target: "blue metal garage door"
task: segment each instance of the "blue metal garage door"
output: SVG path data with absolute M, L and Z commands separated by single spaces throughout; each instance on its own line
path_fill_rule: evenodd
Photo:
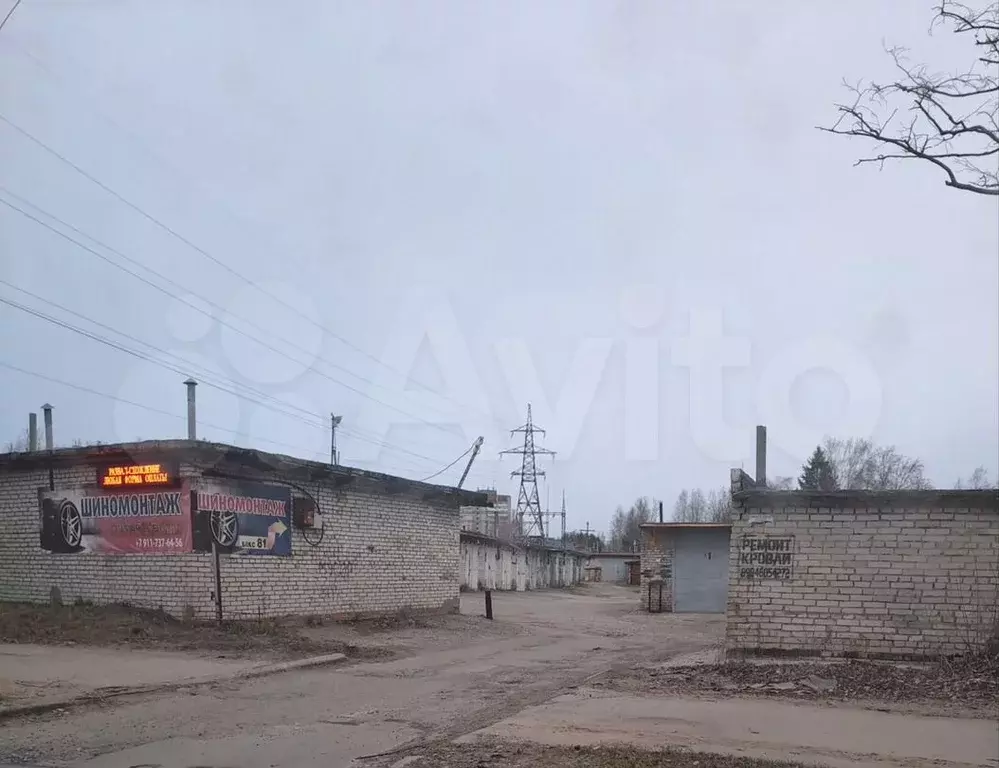
M 674 612 L 722 613 L 726 611 L 728 580 L 728 565 L 730 529 L 724 527 L 681 530 L 675 532 L 673 575 Z

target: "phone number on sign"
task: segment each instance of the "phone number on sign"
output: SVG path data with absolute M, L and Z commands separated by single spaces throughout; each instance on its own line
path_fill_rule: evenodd
M 181 549 L 185 548 L 185 541 L 181 538 L 138 538 L 135 543 L 138 548 L 147 549 Z

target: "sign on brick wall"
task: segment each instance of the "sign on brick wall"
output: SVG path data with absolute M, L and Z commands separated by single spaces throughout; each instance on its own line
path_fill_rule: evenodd
M 292 555 L 291 536 L 291 489 L 284 486 L 245 482 L 214 482 L 202 481 L 195 490 L 194 547 L 195 551 L 211 551 L 213 540 L 221 552 L 250 555 L 271 555 L 288 556 Z
M 794 536 L 753 536 L 745 535 L 741 540 L 739 555 L 739 579 L 756 580 L 789 580 L 793 577 L 794 557 Z
M 90 552 L 110 554 L 143 553 L 174 553 L 191 551 L 192 537 L 190 506 L 190 493 L 184 485 L 175 489 L 109 491 L 95 488 L 74 488 L 39 492 L 40 520 L 40 546 L 47 551 L 62 553 L 81 553 Z

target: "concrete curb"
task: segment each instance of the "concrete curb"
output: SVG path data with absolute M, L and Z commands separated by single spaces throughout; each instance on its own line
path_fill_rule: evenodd
M 247 680 L 295 670 L 314 668 L 336 664 L 347 658 L 342 652 L 270 664 L 265 664 L 222 675 L 187 678 L 169 682 L 127 687 L 111 687 L 99 688 L 79 695 L 55 698 L 29 704 L 6 707 L 0 707 L 0 721 L 28 715 L 44 713 L 90 703 L 99 703 L 113 698 L 175 690 L 186 687 L 198 686 L 238 680 Z

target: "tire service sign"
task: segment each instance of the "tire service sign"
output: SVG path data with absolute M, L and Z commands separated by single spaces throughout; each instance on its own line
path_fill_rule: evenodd
M 292 555 L 291 540 L 291 489 L 286 487 L 244 482 L 230 482 L 219 484 L 202 482 L 193 493 L 195 507 L 193 533 L 194 551 L 211 551 L 213 541 L 220 552 L 247 555 L 267 555 L 288 556 Z
M 185 484 L 175 488 L 108 491 L 104 489 L 79 488 L 39 492 L 40 510 L 40 542 L 42 549 L 52 552 L 65 553 L 143 554 L 188 552 L 192 550 L 191 495 Z

